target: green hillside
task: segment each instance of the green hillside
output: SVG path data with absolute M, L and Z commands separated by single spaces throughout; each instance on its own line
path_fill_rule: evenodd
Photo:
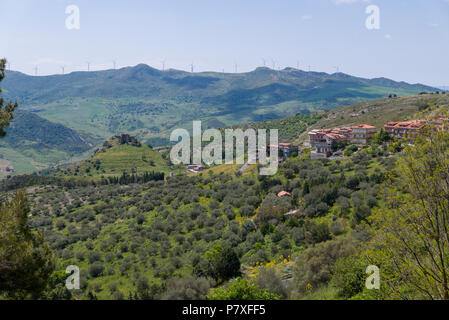
M 99 141 L 88 136 L 83 136 L 74 130 L 63 125 L 46 120 L 33 113 L 21 110 L 16 111 L 14 119 L 8 128 L 6 137 L 0 140 L 0 154 L 2 158 L 11 162 L 16 170 L 15 174 L 37 170 L 66 161 L 70 162 L 75 160 L 90 149 Z
M 234 129 L 239 128 L 243 130 L 250 128 L 255 129 L 253 130 L 264 129 L 269 130 L 273 129 L 277 129 L 279 136 L 278 135 L 279 142 L 291 142 L 295 140 L 300 134 L 307 130 L 308 127 L 314 124 L 325 116 L 325 112 L 315 112 L 308 114 L 303 114 L 299 113 L 293 116 L 279 119 L 263 121 L 264 122 L 254 122 L 246 124 L 238 125 L 230 127 Z
M 277 71 L 267 68 L 258 68 L 252 72 L 231 74 L 210 72 L 192 73 L 175 70 L 160 71 L 143 64 L 122 69 L 93 72 L 76 72 L 64 75 L 34 77 L 8 70 L 3 86 L 5 99 L 19 100 L 20 108 L 7 139 L 0 146 L 0 153 L 17 168 L 18 174 L 64 163 L 72 163 L 88 157 L 90 148 L 116 134 L 128 132 L 144 143 L 150 143 L 154 146 L 167 145 L 170 132 L 177 127 L 191 130 L 192 120 L 203 120 L 203 128 L 222 127 L 286 118 L 302 113 L 333 109 L 353 103 L 385 97 L 391 94 L 402 95 L 416 94 L 422 91 L 436 91 L 437 89 L 417 84 L 413 85 L 381 78 L 377 79 L 364 79 L 340 73 L 330 74 L 315 72 L 306 72 L 291 68 Z M 292 139 L 297 129 L 282 130 L 282 139 Z M 282 122 L 268 122 L 263 124 L 285 127 Z
M 363 79 L 340 73 L 330 74 L 315 72 L 306 72 L 291 68 L 278 71 L 267 68 L 258 68 L 252 72 L 237 74 L 206 72 L 200 73 L 191 73 L 174 70 L 161 71 L 145 65 L 139 65 L 122 69 L 93 72 L 75 72 L 70 74 L 40 77 L 32 77 L 16 72 L 8 72 L 4 85 L 4 96 L 18 99 L 22 109 L 34 112 L 45 118 L 65 125 L 83 134 L 90 134 L 97 138 L 105 139 L 120 132 L 129 132 L 143 141 L 166 139 L 169 131 L 176 127 L 188 127 L 192 120 L 202 120 L 215 127 L 242 123 L 275 119 L 315 110 L 327 110 L 357 102 L 384 97 L 390 94 L 405 95 L 427 91 L 438 90 L 422 85 L 415 85 L 383 79 Z
M 48 296 L 66 299 L 72 296 L 81 299 L 203 299 L 226 287 L 229 282 L 239 276 L 248 281 L 252 279 L 279 298 L 288 299 L 378 299 L 377 294 L 364 289 L 366 264 L 360 266 L 349 261 L 343 268 L 336 262 L 357 252 L 370 238 L 361 228 L 373 213 L 385 208 L 385 195 L 379 191 L 392 169 L 393 176 L 401 173 L 394 163 L 405 155 L 400 149 L 394 148 L 387 142 L 363 147 L 343 159 L 312 162 L 306 154 L 293 157 L 281 163 L 275 176 L 258 176 L 255 164 L 241 175 L 235 173 L 239 166 L 220 166 L 196 175 L 180 175 L 139 183 L 91 183 L 97 177 L 126 171 L 166 170 L 162 156 L 133 138 L 120 136 L 107 141 L 91 159 L 69 169 L 61 169 L 57 176 L 77 177 L 79 183 L 65 183 L 44 175 L 40 181 L 34 175 L 11 178 L 16 181 L 7 190 L 27 188 L 31 205 L 30 227 L 40 231 L 57 256 L 57 270 L 63 270 L 68 265 L 78 265 L 81 271 L 81 289 L 69 293 L 50 286 Z M 417 116 L 428 116 L 448 109 L 448 95 L 423 95 L 404 113 L 384 114 L 382 122 L 391 116 L 404 117 L 423 112 Z M 406 99 L 390 99 L 374 102 L 376 115 L 403 108 L 418 98 L 413 96 Z M 426 298 L 419 291 L 398 279 L 397 283 L 410 298 Z M 340 277 L 350 276 L 351 291 L 346 291 L 348 283 L 336 278 L 333 270 L 337 270 Z M 283 120 L 283 125 L 295 127 L 294 121 Z M 288 191 L 291 196 L 279 197 L 279 191 Z M 387 299 L 391 297 L 382 289 L 378 294 Z M 340 125 L 337 121 L 326 120 L 329 126 Z M 238 266 L 228 274 L 228 265 Z M 311 119 L 317 124 L 327 118 Z M 350 106 L 337 111 L 344 114 Z M 147 156 L 155 162 L 148 166 Z M 309 283 L 314 290 L 307 290 Z
M 381 99 L 363 102 L 351 105 L 326 112 L 322 118 L 314 124 L 308 128 L 308 130 L 320 128 L 331 128 L 343 126 L 347 126 L 364 123 L 376 126 L 380 130 L 388 121 L 404 121 L 422 116 L 422 113 L 430 113 L 440 108 L 449 107 L 449 94 L 425 94 L 423 95 L 414 95 L 401 97 Z M 297 143 L 307 140 L 307 133 L 305 130 L 295 142 Z
M 132 137 L 133 142 L 120 142 L 120 137 L 115 137 L 105 142 L 101 148 L 96 150 L 94 155 L 89 159 L 65 168 L 61 168 L 57 175 L 84 177 L 91 177 L 95 178 L 113 176 L 119 176 L 124 172 L 138 175 L 152 171 L 168 173 L 170 171 L 168 162 L 162 158 L 161 153 L 153 150 L 146 145 L 142 144 Z
M 358 103 L 342 107 L 327 111 L 314 112 L 309 114 L 297 114 L 293 116 L 284 118 L 259 122 L 252 122 L 247 124 L 237 125 L 229 128 L 240 128 L 244 130 L 248 128 L 259 129 L 279 129 L 279 142 L 294 142 L 294 144 L 298 144 L 308 138 L 307 132 L 313 129 L 320 128 L 331 128 L 343 126 L 349 126 L 362 123 L 370 124 L 380 128 L 389 121 L 403 121 L 421 116 L 422 113 L 430 114 L 442 108 L 449 106 L 449 94 L 423 94 L 419 95 L 412 95 L 400 97 L 377 99 Z
M 213 288 L 224 286 L 228 280 L 238 276 L 238 271 L 226 276 L 217 275 L 210 270 L 210 264 L 229 264 L 229 255 L 217 261 L 210 259 L 221 248 L 231 248 L 244 279 L 262 279 L 262 268 L 275 272 L 268 275 L 276 285 L 266 288 L 285 299 L 304 299 L 310 296 L 305 289 L 305 279 L 300 268 L 309 265 L 307 276 L 313 276 L 314 294 L 326 289 L 330 276 L 328 270 L 338 258 L 348 255 L 360 241 L 355 229 L 379 203 L 377 192 L 386 170 L 394 164 L 394 156 L 374 151 L 362 151 L 343 161 L 311 161 L 303 157 L 295 157 L 283 163 L 275 177 L 260 177 L 255 169 L 239 177 L 232 172 L 213 172 L 190 176 L 173 176 L 164 181 L 122 185 L 93 185 L 62 187 L 47 185 L 29 188 L 32 211 L 30 226 L 40 230 L 57 255 L 60 270 L 71 263 L 81 268 L 82 289 L 69 293 L 79 299 L 164 299 L 169 298 L 198 299 L 212 293 Z M 123 161 L 115 162 L 124 149 L 136 153 L 140 147 L 125 145 L 115 145 L 96 156 L 105 166 L 122 167 Z M 280 292 L 281 277 L 291 279 L 290 285 Z M 321 293 L 324 298 L 338 298 L 336 291 Z M 282 190 L 290 192 L 292 197 L 278 198 L 277 193 Z M 323 255 L 331 257 L 318 265 L 313 261 Z M 285 214 L 291 210 L 297 210 L 296 214 L 288 218 Z M 85 161 L 79 171 L 94 164 Z M 332 251 L 335 246 L 340 249 Z M 214 281 L 205 278 L 212 277 Z

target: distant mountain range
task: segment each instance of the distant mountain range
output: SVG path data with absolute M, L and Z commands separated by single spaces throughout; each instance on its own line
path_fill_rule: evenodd
M 235 74 L 210 72 L 192 73 L 175 70 L 162 71 L 141 64 L 134 67 L 94 72 L 75 72 L 64 75 L 42 76 L 29 76 L 19 72 L 8 71 L 2 85 L 4 98 L 19 101 L 21 111 L 9 131 L 9 137 L 0 143 L 0 154 L 20 168 L 18 172 L 81 156 L 91 145 L 95 145 L 119 133 L 129 133 L 145 143 L 149 142 L 156 146 L 166 144 L 170 131 L 177 127 L 190 128 L 192 120 L 203 120 L 203 128 L 218 127 L 283 118 L 300 113 L 308 113 L 315 110 L 329 110 L 342 106 L 395 94 L 399 96 L 440 90 L 424 85 L 399 82 L 384 78 L 366 79 L 339 73 L 331 74 L 316 72 L 307 72 L 291 68 L 277 71 L 267 68 L 258 68 L 252 72 Z

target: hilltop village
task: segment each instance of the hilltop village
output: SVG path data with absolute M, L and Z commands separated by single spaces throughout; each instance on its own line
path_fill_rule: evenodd
M 431 120 L 425 120 L 421 119 L 398 122 L 387 122 L 380 130 L 375 126 L 368 124 L 360 124 L 329 129 L 314 129 L 308 132 L 309 140 L 305 142 L 299 147 L 291 143 L 280 143 L 275 145 L 269 144 L 267 147 L 267 154 L 273 148 L 278 149 L 280 163 L 293 156 L 298 155 L 310 147 L 310 160 L 329 159 L 338 159 L 344 156 L 343 152 L 346 147 L 353 146 L 353 148 L 358 148 L 369 144 L 376 134 L 383 133 L 384 141 L 396 142 L 401 139 L 405 139 L 408 143 L 412 143 L 419 132 L 425 127 L 430 125 L 439 128 L 443 128 L 449 121 L 449 119 L 443 116 L 438 116 Z M 185 168 L 188 173 L 199 173 L 207 169 L 207 166 L 200 164 L 192 164 Z M 244 163 L 246 164 L 238 171 L 242 172 L 248 167 L 248 163 Z
M 312 160 L 327 158 L 331 156 L 342 146 L 349 144 L 359 146 L 368 144 L 374 136 L 378 133 L 376 127 L 368 124 L 361 124 L 348 127 L 344 127 L 329 129 L 316 129 L 312 130 L 308 133 L 310 141 L 305 144 L 313 149 L 310 155 Z M 426 126 L 431 125 L 441 129 L 448 123 L 449 119 L 443 116 L 439 116 L 432 120 L 413 120 L 402 122 L 389 122 L 383 126 L 383 131 L 389 136 L 391 140 L 396 141 L 400 139 L 405 139 L 411 143 L 417 135 Z

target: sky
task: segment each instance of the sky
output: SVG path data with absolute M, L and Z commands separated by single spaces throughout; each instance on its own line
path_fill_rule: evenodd
M 365 78 L 386 77 L 395 80 L 439 86 L 449 86 L 449 0 L 159 0 L 129 0 L 125 1 L 95 0 L 0 0 L 0 56 L 9 59 L 11 69 L 34 75 L 60 74 L 75 71 L 86 70 L 89 61 L 91 70 L 113 69 L 114 61 L 117 68 L 145 63 L 159 69 L 164 67 L 190 71 L 192 63 L 195 71 L 247 72 L 264 65 L 272 68 L 299 67 L 300 69 L 332 73 L 338 71 Z M 67 28 L 66 20 L 72 16 L 65 8 L 74 4 L 79 10 L 79 29 Z M 379 20 L 371 20 L 372 11 L 365 12 L 370 5 L 379 8 Z M 366 19 L 379 23 L 378 28 L 367 28 Z

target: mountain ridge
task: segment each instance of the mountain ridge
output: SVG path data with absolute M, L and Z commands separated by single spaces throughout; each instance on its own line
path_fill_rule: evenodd
M 167 145 L 170 132 L 177 127 L 191 130 L 192 121 L 201 120 L 206 128 L 233 126 L 241 124 L 286 118 L 301 113 L 328 110 L 360 102 L 395 95 L 402 96 L 438 89 L 418 84 L 414 85 L 382 78 L 366 79 L 341 73 L 309 72 L 293 68 L 278 70 L 262 67 L 246 73 L 190 72 L 171 69 L 164 71 L 143 64 L 112 70 L 84 72 L 78 71 L 63 75 L 31 76 L 15 71 L 6 71 L 7 76 L 2 83 L 3 97 L 8 100 L 18 100 L 21 111 L 29 113 L 25 120 L 24 126 L 40 128 L 28 145 L 32 148 L 25 151 L 12 147 L 0 150 L 8 159 L 22 162 L 22 173 L 34 168 L 41 169 L 43 165 L 54 165 L 72 158 L 86 157 L 82 140 L 77 141 L 83 149 L 69 155 L 63 144 L 59 143 L 57 148 L 40 147 L 39 140 L 44 141 L 46 133 L 41 130 L 49 125 L 45 120 L 64 128 L 73 130 L 74 134 L 94 145 L 121 133 L 126 132 L 143 142 L 154 146 Z M 10 139 L 16 139 L 20 136 L 12 131 Z

